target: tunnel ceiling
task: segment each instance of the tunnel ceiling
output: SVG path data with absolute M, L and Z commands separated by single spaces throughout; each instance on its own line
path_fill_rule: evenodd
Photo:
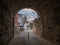
M 18 10 L 24 8 L 32 8 L 41 12 L 41 10 L 43 10 L 47 8 L 48 6 L 48 10 L 50 8 L 55 8 L 60 5 L 55 5 L 60 3 L 59 2 L 58 0 L 57 1 L 53 0 L 54 1 L 50 0 L 8 0 L 4 1 L 6 0 L 1 0 L 0 3 L 1 1 L 1 6 L 5 8 L 11 12 L 12 14 L 13 12 L 15 16 L 15 12 L 16 14 Z M 3 3 L 4 3 L 4 4 L 3 5 Z M 54 6 L 53 7 L 53 5 L 54 5 Z

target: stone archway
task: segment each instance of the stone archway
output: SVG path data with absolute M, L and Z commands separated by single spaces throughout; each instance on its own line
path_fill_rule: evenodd
M 35 29 L 33 29 L 34 31 L 37 32 L 41 37 L 43 33 L 43 30 L 42 30 L 43 29 L 43 26 L 42 26 L 42 16 L 41 13 L 34 7 L 33 6 L 23 6 L 23 7 L 20 7 L 20 9 L 19 10 L 24 9 L 24 8 L 29 8 L 33 10 L 36 11 L 37 14 L 38 14 L 39 18 L 34 21 L 34 24 L 33 24 L 34 26 L 33 26 Z M 16 15 L 15 15 L 16 18 Z M 16 27 L 14 26 L 14 27 Z M 15 24 L 14 24 L 15 25 Z M 39 28 L 38 28 L 39 27 Z
M 23 7 L 29 7 L 35 9 L 36 8 L 37 10 L 36 10 L 37 12 L 39 11 L 41 14 L 42 15 L 43 33 L 44 34 L 43 36 L 45 39 L 50 40 L 51 42 L 55 42 L 58 43 L 59 40 L 59 35 L 57 35 L 59 33 L 60 26 L 59 27 L 54 27 L 53 23 L 52 23 L 52 16 L 54 17 L 53 15 L 57 15 L 57 13 L 55 14 L 54 11 L 57 11 L 58 12 L 59 11 L 59 8 L 58 8 L 58 10 L 54 10 L 57 9 L 57 7 L 59 7 L 60 6 L 60 2 L 58 0 L 50 0 L 48 1 L 47 0 L 45 1 L 45 0 L 24 0 L 24 1 L 23 0 L 7 0 L 6 2 L 5 0 L 1 0 L 0 2 L 1 2 L 0 5 L 2 6 L 0 7 L 0 26 L 2 27 L 0 29 L 1 29 L 0 35 L 1 35 L 1 45 L 4 45 L 5 44 L 7 45 L 8 42 L 10 41 L 10 39 L 12 39 L 13 38 L 13 34 L 14 32 L 13 31 L 14 29 L 13 28 L 14 28 L 14 22 L 13 21 L 14 21 L 14 17 L 16 15 L 17 12 L 20 8 L 23 8 Z M 54 40 L 55 38 L 56 40 Z M 54 20 L 56 20 L 54 19 Z M 56 29 L 56 31 L 55 30 Z M 57 39 L 56 38 L 57 37 Z M 34 7 L 34 8 L 33 7 Z M 38 11 L 37 11 L 38 10 Z M 57 22 L 57 21 L 56 21 Z M 40 22 L 39 22 L 40 23 Z M 59 25 L 59 24 L 58 24 Z M 38 25 L 39 26 L 39 25 Z M 57 30 L 58 30 L 58 31 Z M 56 32 L 57 31 L 57 32 Z M 56 37 L 55 37 L 56 36 Z

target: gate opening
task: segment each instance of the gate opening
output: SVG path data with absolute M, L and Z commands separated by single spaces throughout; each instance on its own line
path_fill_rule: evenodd
M 33 21 L 38 18 L 38 15 L 36 11 L 30 8 L 25 8 L 18 11 L 18 24 L 19 22 L 20 31 L 23 30 L 32 30 L 33 28 Z

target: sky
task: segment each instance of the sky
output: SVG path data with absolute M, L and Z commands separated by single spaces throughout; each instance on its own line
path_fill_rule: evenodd
M 32 9 L 28 8 L 25 8 L 20 10 L 19 9 L 18 14 L 23 14 L 27 17 L 27 21 L 31 22 L 33 20 L 38 17 L 38 14 L 36 13 L 37 12 Z

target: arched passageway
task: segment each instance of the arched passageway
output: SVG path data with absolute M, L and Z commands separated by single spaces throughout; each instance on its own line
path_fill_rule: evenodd
M 38 13 L 34 10 L 30 8 L 24 8 L 18 11 L 18 13 L 15 15 L 15 18 L 14 18 L 14 37 L 11 42 L 9 43 L 9 45 L 13 45 L 14 44 L 14 45 L 17 45 L 18 44 L 18 45 L 40 45 L 40 43 L 41 43 L 42 45 L 44 45 L 44 44 L 46 45 L 46 44 L 48 45 L 49 43 L 46 42 L 46 43 L 43 44 L 42 42 L 45 42 L 45 40 L 41 40 L 42 38 L 40 36 L 42 36 L 42 18 L 41 18 L 41 15 L 38 15 Z M 39 26 L 39 28 L 37 26 Z M 38 24 L 37 24 L 38 21 Z M 32 27 L 31 24 L 32 24 Z M 39 42 L 42 41 L 42 42 Z M 41 20 L 39 21 L 39 20 Z M 39 31 L 41 31 L 39 32 Z M 39 14 L 40 14 L 40 13 Z M 41 28 L 40 27 L 41 27 Z M 40 30 L 39 29 L 40 29 Z M 39 34 L 39 35 L 38 35 Z M 40 38 L 40 39 L 39 38 Z M 39 39 L 39 40 L 38 39 Z M 23 41 L 23 42 L 22 42 Z
M 8 45 L 8 44 L 14 36 L 14 18 L 18 10 L 26 7 L 29 8 L 31 8 L 35 10 L 36 8 L 37 13 L 40 15 L 41 14 L 41 18 L 40 19 L 35 21 L 34 24 L 35 28 L 39 31 L 36 32 L 43 38 L 56 45 L 60 45 L 59 41 L 60 43 L 60 32 L 59 34 L 60 30 L 60 22 L 59 24 L 60 20 L 60 1 L 58 0 L 48 0 L 50 1 L 46 0 L 17 0 L 19 1 L 15 0 L 5 0 L 7 1 L 3 0 L 0 0 L 0 45 Z M 42 28 L 40 24 L 42 23 Z M 3 5 L 3 3 L 4 3 L 4 4 Z M 40 21 L 41 21 L 41 22 L 40 23 Z M 39 23 L 39 24 L 38 25 L 38 23 Z M 40 14 L 39 14 L 39 13 L 40 13 Z
M 36 27 L 36 25 L 39 25 L 39 22 L 40 22 L 40 26 L 39 27 L 41 27 L 40 29 L 40 35 L 42 35 L 42 18 L 39 12 L 37 13 L 35 10 L 32 9 L 32 8 L 24 8 L 18 11 L 18 13 L 16 15 L 14 19 L 14 31 L 15 31 L 15 33 L 18 33 L 19 31 L 18 29 L 21 29 L 19 27 L 22 27 L 24 31 L 24 29 L 29 29 L 27 27 L 30 26 L 30 24 L 33 24 L 32 28 L 33 27 L 33 29 L 35 32 L 39 33 L 37 30 L 37 29 L 39 29 L 39 28 Z M 38 24 L 34 24 L 38 22 Z M 39 21 L 40 20 L 40 21 Z

